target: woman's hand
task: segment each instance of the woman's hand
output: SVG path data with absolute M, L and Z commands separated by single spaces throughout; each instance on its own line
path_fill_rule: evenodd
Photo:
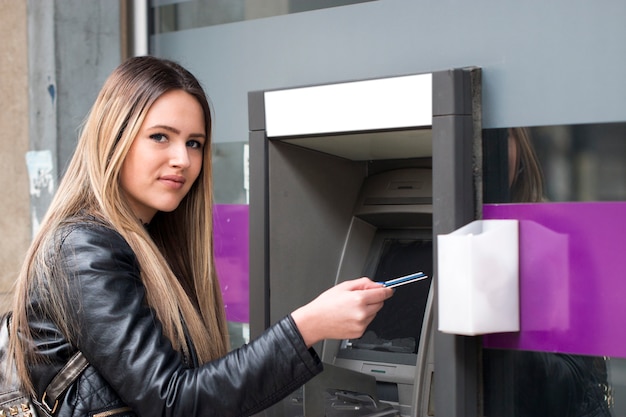
M 361 336 L 378 311 L 382 308 L 384 301 L 393 295 L 393 290 L 372 281 L 368 278 L 360 278 L 355 280 L 345 281 L 325 291 L 312 301 L 294 311 L 292 316 L 307 346 L 310 347 L 320 341 L 327 339 L 344 339 L 357 338 Z

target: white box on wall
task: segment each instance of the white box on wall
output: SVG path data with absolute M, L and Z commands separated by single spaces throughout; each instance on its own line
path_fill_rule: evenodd
M 438 299 L 439 331 L 452 334 L 469 335 L 519 331 L 519 228 L 518 220 L 477 220 L 451 233 L 437 236 L 438 248 Z

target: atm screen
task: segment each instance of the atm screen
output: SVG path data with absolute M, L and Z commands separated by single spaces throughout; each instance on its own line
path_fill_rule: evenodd
M 420 271 L 428 275 L 428 279 L 398 287 L 392 297 L 386 301 L 384 305 L 361 338 L 342 341 L 337 357 L 339 358 L 411 365 L 415 364 L 428 296 L 432 278 L 433 247 L 431 233 L 404 230 L 395 232 L 387 230 L 378 232 L 374 239 L 366 267 L 365 274 L 376 281 L 383 281 Z

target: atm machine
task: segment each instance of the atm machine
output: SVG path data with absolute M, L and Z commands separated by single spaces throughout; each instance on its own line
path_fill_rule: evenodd
M 427 275 L 427 279 L 397 288 L 393 297 L 387 301 L 360 339 L 336 341 L 331 340 L 324 342 L 322 360 L 326 363 L 372 376 L 376 379 L 376 389 L 373 394 L 376 399 L 391 405 L 403 415 L 411 415 L 412 403 L 415 395 L 417 375 L 431 376 L 433 369 L 432 349 L 428 358 L 427 340 L 431 322 L 432 294 L 431 287 L 433 271 L 432 206 L 432 168 L 393 168 L 377 173 L 372 173 L 365 178 L 355 206 L 352 221 L 348 230 L 337 277 L 337 282 L 363 275 L 377 281 L 384 281 L 420 271 Z M 411 162 L 419 166 L 419 159 Z
M 476 138 L 480 136 L 480 70 L 472 68 L 432 73 L 249 93 L 250 157 L 250 330 L 253 338 L 276 321 L 338 282 L 366 275 L 378 282 L 421 270 L 430 278 L 398 288 L 359 340 L 327 340 L 316 347 L 327 370 L 290 397 L 263 414 L 267 416 L 384 416 L 435 416 L 436 370 L 454 371 L 454 360 L 437 364 L 435 323 L 436 285 L 436 234 L 452 231 L 474 218 L 474 182 Z M 443 349 L 451 347 L 444 335 Z M 456 395 L 453 388 L 446 395 Z

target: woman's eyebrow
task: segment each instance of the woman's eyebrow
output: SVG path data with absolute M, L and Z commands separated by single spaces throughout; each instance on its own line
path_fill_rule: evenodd
M 180 130 L 168 125 L 155 125 L 148 128 L 149 130 L 160 129 L 166 130 L 176 134 L 181 134 Z M 192 133 L 188 136 L 191 137 L 198 137 L 205 138 L 206 140 L 206 135 L 203 133 Z

